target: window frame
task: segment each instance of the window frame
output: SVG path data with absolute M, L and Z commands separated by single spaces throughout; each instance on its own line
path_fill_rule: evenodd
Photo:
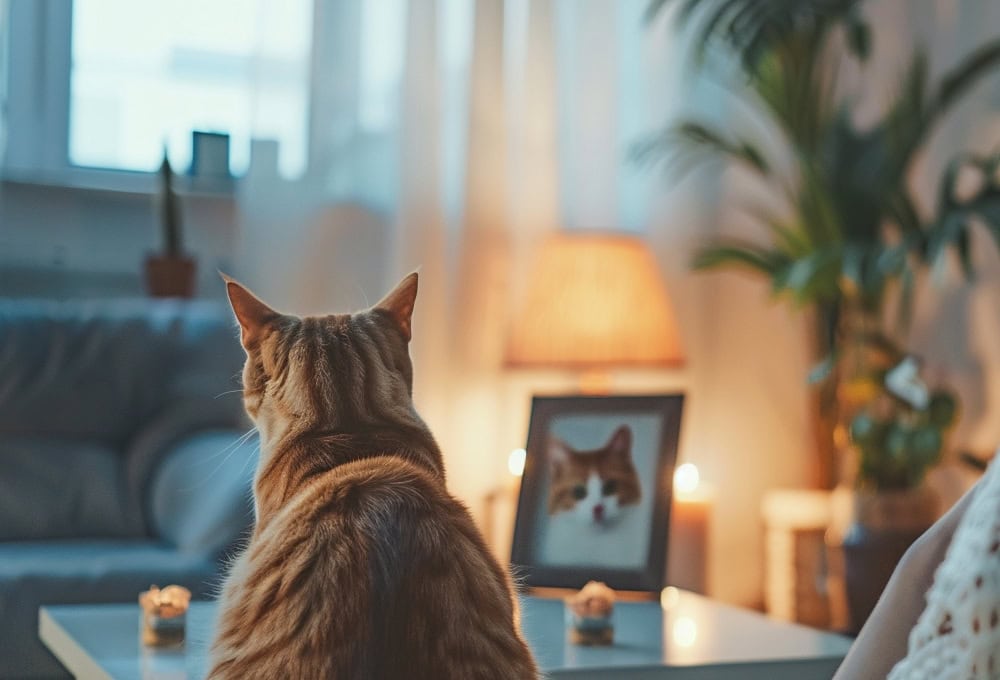
M 68 157 L 72 2 L 63 0 L 9 0 L 6 8 L 8 29 L 7 135 L 2 165 L 4 175 L 15 178 L 55 180 L 71 170 Z

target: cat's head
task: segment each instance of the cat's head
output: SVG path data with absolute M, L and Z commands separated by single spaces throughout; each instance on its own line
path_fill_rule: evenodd
M 417 289 L 417 274 L 413 273 L 406 277 L 374 307 L 357 313 L 310 317 L 299 317 L 275 311 L 238 282 L 224 276 L 230 302 L 240 327 L 242 345 L 247 356 L 243 372 L 243 397 L 246 410 L 257 426 L 265 444 L 295 430 L 406 422 L 419 419 L 412 407 L 412 367 L 408 352 L 412 315 Z
M 549 514 L 569 512 L 583 522 L 601 525 L 613 524 L 620 516 L 623 508 L 639 503 L 641 495 L 639 479 L 631 458 L 632 433 L 628 426 L 623 425 L 618 428 L 601 448 L 590 450 L 575 450 L 558 438 L 550 436 L 547 446 L 547 455 L 551 470 L 551 484 L 549 498 Z

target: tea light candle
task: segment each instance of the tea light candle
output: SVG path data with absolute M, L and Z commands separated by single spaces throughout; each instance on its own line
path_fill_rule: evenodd
M 190 604 L 191 592 L 182 586 L 171 585 L 161 589 L 154 585 L 147 591 L 140 593 L 139 602 L 142 612 L 142 623 L 141 636 L 144 645 L 154 647 L 178 646 L 184 643 L 186 613 Z
M 684 463 L 675 470 L 671 523 L 668 552 L 668 566 L 667 579 L 672 585 L 701 594 L 707 594 L 708 539 L 711 516 L 714 504 L 714 495 L 709 487 L 701 481 L 697 467 L 691 463 Z

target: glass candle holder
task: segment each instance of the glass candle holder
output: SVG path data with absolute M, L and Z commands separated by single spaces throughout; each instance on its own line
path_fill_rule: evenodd
M 139 600 L 141 611 L 141 638 L 144 645 L 151 647 L 174 647 L 184 644 L 186 616 L 191 597 L 190 591 L 184 587 L 173 585 L 161 589 L 154 585 L 147 591 L 140 593 Z
M 614 630 L 612 618 L 615 599 L 615 592 L 603 583 L 591 581 L 582 590 L 565 599 L 566 622 L 569 640 L 573 644 L 591 646 L 612 645 L 614 640 Z

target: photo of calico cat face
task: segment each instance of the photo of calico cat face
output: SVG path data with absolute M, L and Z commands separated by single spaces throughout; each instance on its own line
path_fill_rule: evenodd
M 603 526 L 613 525 L 628 507 L 638 504 L 641 497 L 640 483 L 632 458 L 632 430 L 623 424 L 616 429 L 610 438 L 601 448 L 590 450 L 574 450 L 563 440 L 553 436 L 548 440 L 547 455 L 551 468 L 551 484 L 548 502 L 549 516 L 569 512 L 582 523 Z

